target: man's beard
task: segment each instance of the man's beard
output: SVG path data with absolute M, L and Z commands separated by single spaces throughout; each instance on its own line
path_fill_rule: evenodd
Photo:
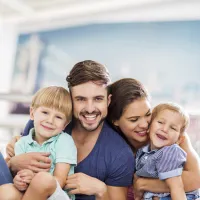
M 74 115 L 73 118 L 74 125 L 75 124 L 77 124 L 75 125 L 80 124 L 81 127 L 86 131 L 90 132 L 94 131 L 98 129 L 100 125 L 103 125 L 101 124 L 105 121 L 106 117 L 103 117 L 99 122 L 96 127 L 90 127 L 92 128 L 88 127 L 85 127 L 81 120 L 80 121 L 78 117 L 77 119 Z

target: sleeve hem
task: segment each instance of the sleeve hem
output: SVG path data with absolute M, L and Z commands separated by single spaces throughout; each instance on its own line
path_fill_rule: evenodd
M 77 163 L 77 161 L 76 160 L 72 160 L 63 158 L 57 158 L 55 162 L 56 163 L 67 163 L 72 165 L 76 165 Z
M 165 179 L 177 176 L 180 176 L 182 173 L 183 168 L 177 168 L 179 169 L 172 170 L 167 172 L 159 173 L 159 179 L 161 180 L 165 180 Z

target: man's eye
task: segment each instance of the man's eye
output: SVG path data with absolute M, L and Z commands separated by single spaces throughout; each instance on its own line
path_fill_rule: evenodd
M 99 97 L 98 97 L 94 100 L 98 101 L 102 101 L 104 99 Z
M 84 98 L 77 98 L 77 101 L 84 101 Z

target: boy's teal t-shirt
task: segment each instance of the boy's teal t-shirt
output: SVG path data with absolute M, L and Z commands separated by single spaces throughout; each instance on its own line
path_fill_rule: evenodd
M 69 173 L 69 175 L 74 173 L 74 167 L 76 166 L 77 162 L 77 150 L 74 142 L 72 138 L 69 134 L 62 132 L 56 136 L 50 138 L 41 145 L 39 144 L 34 140 L 33 141 L 33 137 L 35 134 L 35 130 L 34 128 L 30 130 L 29 135 L 22 137 L 15 145 L 15 155 L 32 152 L 49 152 L 51 153 L 49 157 L 50 158 L 52 162 L 51 167 L 49 172 L 53 175 L 55 168 L 56 163 L 67 163 L 71 165 Z M 75 197 L 74 196 L 70 196 L 70 198 L 75 199 Z

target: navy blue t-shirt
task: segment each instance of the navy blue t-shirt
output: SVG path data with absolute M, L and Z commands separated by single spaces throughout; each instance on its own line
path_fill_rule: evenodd
M 126 187 L 131 185 L 132 183 L 134 171 L 135 163 L 133 152 L 126 142 L 122 138 L 122 137 L 109 126 L 107 122 L 104 122 L 104 124 L 100 134 L 94 147 L 90 154 L 75 167 L 75 173 L 81 172 L 98 179 L 102 181 L 107 185 L 112 186 L 117 186 Z M 76 196 L 76 200 L 95 200 L 94 196 L 81 195 L 81 194 Z M 27 125 L 24 131 L 24 135 L 27 135 L 29 133 L 29 129 L 33 127 L 33 121 L 30 120 Z M 69 125 L 64 131 L 71 134 L 72 126 Z

